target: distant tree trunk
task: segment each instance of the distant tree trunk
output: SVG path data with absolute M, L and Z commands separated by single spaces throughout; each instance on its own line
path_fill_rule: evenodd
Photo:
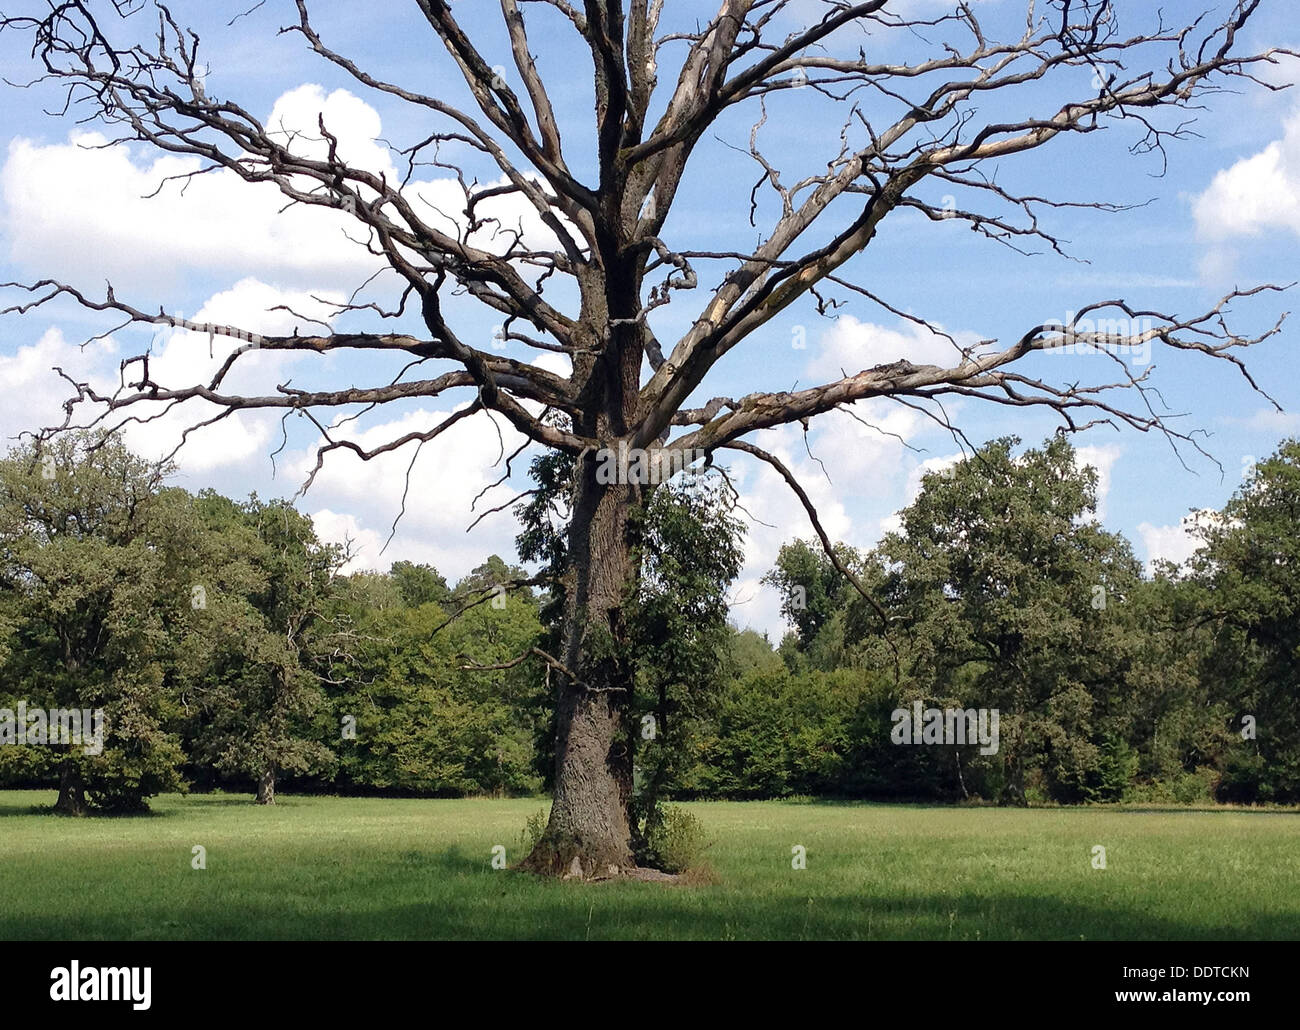
M 88 805 L 85 798 L 84 786 L 79 769 L 71 759 L 65 759 L 60 769 L 60 791 L 55 807 L 55 813 L 73 816 L 85 816 L 88 812 Z
M 273 763 L 262 774 L 259 778 L 256 797 L 256 803 L 263 805 L 275 805 L 276 769 Z
M 963 799 L 969 799 L 969 794 L 965 785 L 960 760 L 960 751 L 954 748 L 954 753 L 957 775 Z
M 1011 763 L 1011 775 L 1004 789 L 1002 804 L 1020 807 L 1028 807 L 1028 802 L 1025 781 L 1025 771 L 1023 759 L 1018 754 Z

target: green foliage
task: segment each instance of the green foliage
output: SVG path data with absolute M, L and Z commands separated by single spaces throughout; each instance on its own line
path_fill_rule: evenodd
M 153 794 L 182 788 L 180 743 L 167 727 L 177 710 L 165 687 L 175 668 L 179 638 L 174 629 L 191 619 L 189 574 L 202 554 L 189 496 L 161 485 L 167 471 L 138 459 L 112 438 L 78 432 L 64 435 L 39 450 L 29 444 L 15 449 L 0 464 L 0 624 L 6 633 L 0 677 L 0 708 L 72 708 L 104 711 L 105 747 L 97 756 L 71 743 L 0 748 L 0 776 L 25 779 L 59 776 L 65 787 L 60 806 L 76 812 L 84 800 L 109 810 L 139 810 Z
M 336 574 L 345 557 L 341 548 L 320 542 L 310 520 L 283 501 L 261 502 L 255 495 L 242 505 L 205 491 L 196 504 L 205 527 L 227 553 L 210 565 L 205 602 L 190 638 L 190 677 L 184 686 L 197 705 L 191 728 L 195 761 L 224 775 L 251 778 L 271 787 L 280 774 L 303 773 L 328 766 L 333 757 L 329 747 L 311 737 L 310 723 L 325 704 L 318 673 L 327 656 L 346 646 L 346 635 L 329 619 Z
M 425 564 L 416 564 L 406 561 L 399 561 L 392 564 L 389 575 L 406 607 L 418 607 L 424 604 L 432 603 L 445 605 L 451 597 L 451 591 L 442 575 L 432 566 Z
M 763 582 L 775 588 L 782 597 L 782 613 L 794 627 L 800 649 L 807 649 L 834 615 L 847 603 L 849 585 L 832 563 L 818 541 L 797 540 L 781 547 L 774 568 L 764 576 Z M 851 566 L 858 563 L 859 557 L 854 549 L 840 543 L 835 549 L 840 560 Z
M 461 667 L 469 664 L 488 665 L 505 661 L 526 650 L 540 631 L 533 606 L 522 598 L 511 596 L 502 611 L 479 605 L 446 626 L 448 613 L 435 603 L 371 616 L 360 623 L 356 666 L 343 688 L 335 693 L 334 705 L 339 721 L 349 715 L 356 720 L 356 741 L 339 744 L 339 779 L 357 789 L 388 790 L 407 794 L 534 793 L 541 785 L 533 770 L 532 715 L 522 702 L 530 694 L 535 671 L 521 666 L 506 671 L 476 672 Z
M 549 809 L 542 808 L 527 819 L 519 837 L 520 853 L 524 857 L 531 853 L 543 836 L 549 819 Z
M 638 799 L 639 813 L 649 826 L 659 798 L 678 787 L 701 726 L 716 709 L 727 672 L 727 655 L 733 633 L 727 622 L 727 589 L 741 568 L 743 527 L 736 517 L 724 483 L 710 477 L 683 476 L 657 489 L 641 514 L 641 544 L 636 555 L 641 573 L 627 608 L 630 644 L 636 665 L 634 714 L 653 716 L 655 732 L 649 740 L 635 725 L 633 743 L 644 784 Z
M 775 650 L 765 636 L 729 627 L 727 589 L 740 569 L 742 528 L 725 485 L 711 476 L 681 476 L 650 493 L 632 519 L 637 577 L 623 607 L 621 637 L 593 638 L 592 654 L 633 664 L 635 691 L 625 707 L 641 857 L 668 866 L 666 798 L 850 797 L 1035 802 L 1257 803 L 1300 799 L 1300 707 L 1294 671 L 1300 664 L 1300 444 L 1290 440 L 1257 468 L 1220 514 L 1202 518 L 1203 546 L 1185 568 L 1164 567 L 1144 579 L 1127 543 L 1095 521 L 1095 479 L 1061 438 L 1021 452 L 1011 437 L 988 444 L 945 476 L 928 475 L 917 498 L 874 552 L 836 551 L 890 617 L 889 628 L 811 543 L 783 547 L 770 574 L 795 628 Z M 292 788 L 419 795 L 535 794 L 551 773 L 555 690 L 542 663 L 516 660 L 535 646 L 558 652 L 563 590 L 516 590 L 487 605 L 484 591 L 526 572 L 492 555 L 451 589 L 433 567 L 397 561 L 389 572 L 339 573 L 345 555 L 317 539 L 311 520 L 283 502 L 188 494 L 112 440 L 83 434 L 13 451 L 0 468 L 0 707 L 103 708 L 108 733 L 101 756 L 61 744 L 0 747 L 0 783 L 64 785 L 63 797 L 111 811 L 137 810 L 159 792 L 282 776 Z M 539 490 L 521 511 L 520 559 L 553 572 L 563 566 L 572 458 L 551 453 L 533 463 Z M 894 709 L 922 705 L 1000 710 L 1000 752 L 982 756 L 977 745 L 914 747 L 891 742 Z
M 1253 717 L 1257 731 L 1254 739 L 1238 739 L 1230 758 L 1231 775 L 1225 778 L 1225 788 L 1234 798 L 1267 801 L 1295 801 L 1300 797 L 1300 606 L 1300 440 L 1285 440 L 1274 455 L 1257 464 L 1219 515 L 1201 520 L 1202 546 L 1190 564 L 1190 580 L 1199 590 L 1194 608 L 1213 628 L 1214 636 L 1201 669 L 1206 680 L 1222 682 L 1227 720 L 1240 729 L 1244 715 Z
M 649 863 L 669 873 L 680 873 L 698 867 L 707 844 L 703 823 L 694 813 L 679 805 L 662 805 L 657 807 L 646 825 L 645 833 Z
M 999 709 L 1002 721 L 1000 753 L 991 760 L 1002 764 L 1003 800 L 1024 802 L 1028 771 L 1040 768 L 1053 798 L 1081 801 L 1088 795 L 1114 708 L 1120 702 L 1125 638 L 1132 630 L 1123 604 L 1140 583 L 1140 568 L 1126 540 L 1101 528 L 1094 516 L 1096 472 L 1076 466 L 1069 443 L 1057 436 L 1039 448 L 1013 456 L 1014 437 L 991 442 L 945 476 L 928 475 L 918 499 L 901 514 L 902 529 L 885 536 L 876 555 L 887 573 L 882 592 L 884 603 L 907 628 L 906 678 L 917 693 L 943 707 Z
M 729 642 L 729 674 L 733 678 L 752 672 L 774 672 L 783 667 L 780 655 L 775 652 L 766 637 L 752 630 L 741 631 L 732 631 Z

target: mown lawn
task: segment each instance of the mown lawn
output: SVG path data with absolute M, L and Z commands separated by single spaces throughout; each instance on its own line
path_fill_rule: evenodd
M 644 883 L 560 884 L 490 867 L 491 848 L 502 843 L 511 862 L 519 858 L 519 831 L 543 800 L 409 800 L 282 797 L 275 808 L 259 809 L 245 796 L 159 797 L 148 816 L 67 820 L 33 811 L 54 801 L 51 792 L 0 791 L 0 939 L 192 939 L 515 938 L 538 939 L 1300 939 L 1300 812 L 1194 811 L 1117 808 L 1019 810 L 812 802 L 692 803 L 714 842 L 707 852 L 717 883 L 677 888 Z M 791 846 L 806 847 L 807 869 L 791 869 Z M 193 846 L 206 847 L 207 870 L 191 868 Z M 1092 846 L 1105 846 L 1107 869 L 1092 869 Z

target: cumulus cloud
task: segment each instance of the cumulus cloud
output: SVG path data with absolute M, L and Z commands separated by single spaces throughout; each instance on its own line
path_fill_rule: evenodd
M 767 632 L 773 640 L 779 640 L 787 627 L 780 613 L 780 599 L 775 589 L 759 581 L 772 567 L 782 545 L 797 538 L 813 538 L 815 534 L 803 505 L 779 474 L 768 464 L 747 457 L 727 454 L 727 463 L 740 495 L 741 515 L 747 522 L 743 568 L 732 590 L 733 616 L 740 625 Z M 818 512 L 819 519 L 832 540 L 853 542 L 853 524 L 841 490 L 837 490 L 817 463 L 807 456 L 799 429 L 787 426 L 766 435 L 760 444 L 784 463 L 801 483 Z M 827 468 L 835 475 L 834 467 L 827 461 Z
M 353 288 L 382 266 L 364 245 L 365 230 L 347 213 L 315 206 L 289 205 L 274 184 L 250 184 L 223 168 L 181 180 L 202 167 L 198 158 L 160 154 L 141 145 L 109 145 L 100 132 L 73 132 L 67 142 L 44 145 L 23 137 L 12 140 L 0 178 L 3 234 L 11 261 L 40 275 L 55 272 L 66 281 L 92 283 L 110 279 L 120 288 L 164 290 L 186 272 L 250 275 L 275 283 Z M 376 110 L 345 90 L 304 84 L 280 96 L 266 121 L 268 132 L 297 154 L 320 158 L 329 147 L 318 122 L 338 140 L 338 153 L 349 162 L 398 183 L 402 177 L 387 146 L 378 142 L 384 128 Z M 521 233 L 532 247 L 554 247 L 554 238 L 531 205 L 516 193 L 485 200 L 477 213 L 484 224 L 469 237 L 475 245 L 503 254 Z M 417 215 L 435 227 L 460 236 L 466 225 L 464 193 L 455 178 L 414 179 L 405 190 Z
M 1254 236 L 1266 231 L 1284 228 L 1300 236 L 1300 110 L 1285 120 L 1283 137 L 1270 143 L 1260 152 L 1238 161 L 1228 168 L 1217 173 L 1209 186 L 1194 202 L 1194 213 L 1200 234 L 1206 239 L 1217 240 L 1242 236 Z
M 828 381 L 878 365 L 904 359 L 916 364 L 932 364 L 948 366 L 960 360 L 960 353 L 951 341 L 919 325 L 903 321 L 896 330 L 860 320 L 850 315 L 842 315 L 820 339 L 808 366 L 808 373 L 815 381 Z M 980 342 L 975 333 L 953 333 L 959 344 L 966 347 Z
M 922 489 L 924 477 L 928 474 L 942 473 L 960 463 L 967 456 L 959 452 L 926 459 L 913 468 L 908 475 L 904 490 L 905 498 L 900 510 L 909 506 L 918 498 Z
M 1238 161 L 1217 173 L 1205 191 L 1194 199 L 1193 210 L 1199 235 L 1208 245 L 1198 262 L 1201 280 L 1210 284 L 1225 285 L 1236 281 L 1239 253 L 1229 242 L 1235 239 L 1247 239 L 1278 231 L 1300 234 L 1300 108 L 1284 121 L 1282 137 L 1270 143 L 1260 152 Z
M 880 398 L 854 404 L 851 413 L 837 409 L 814 419 L 806 442 L 801 428 L 788 426 L 764 435 L 760 444 L 782 460 L 807 491 L 830 538 L 864 549 L 873 546 L 885 531 L 897 527 L 897 515 L 872 518 L 863 513 L 881 508 L 882 499 L 904 495 L 903 508 L 917 496 L 924 472 L 944 468 L 960 458 L 959 454 L 932 457 L 918 463 L 909 444 L 934 424 L 918 411 Z M 733 616 L 738 623 L 766 632 L 777 641 L 787 628 L 779 610 L 780 600 L 773 589 L 762 584 L 761 577 L 769 571 L 782 544 L 815 535 L 801 502 L 772 468 L 756 461 L 735 461 L 742 504 L 752 516 L 747 537 L 745 566 L 733 589 Z M 950 340 L 906 321 L 894 330 L 843 315 L 808 347 L 812 353 L 801 380 L 825 382 L 875 365 L 905 359 L 917 364 L 950 364 L 958 354 Z M 963 346 L 979 342 L 974 333 L 953 334 Z M 953 416 L 959 405 L 948 405 L 948 415 Z
M 1113 467 L 1123 451 L 1119 445 L 1083 445 L 1076 447 L 1076 462 L 1079 467 L 1091 466 L 1097 471 L 1097 518 L 1103 521 L 1106 516 L 1107 502 L 1111 486 Z
M 415 443 L 366 461 L 343 449 L 329 453 L 307 494 L 304 506 L 323 519 L 318 527 L 323 538 L 338 542 L 351 537 L 357 554 L 352 568 L 386 569 L 395 559 L 431 563 L 451 580 L 465 574 L 493 552 L 513 561 L 516 525 L 508 510 L 487 517 L 469 534 L 466 530 L 479 513 L 509 501 L 515 492 L 509 484 L 493 486 L 504 469 L 497 463 L 524 441 L 510 426 L 499 422 L 500 436 L 484 415 L 462 421 L 424 446 L 415 461 Z M 351 422 L 330 432 L 335 439 L 349 439 L 368 451 L 413 432 L 426 432 L 454 412 L 421 408 L 389 421 L 361 427 Z M 287 460 L 292 474 L 305 482 L 316 462 L 314 447 L 296 453 Z M 392 524 L 402 511 L 405 491 L 405 510 L 392 533 Z M 526 467 L 526 461 L 516 460 L 515 471 Z
M 150 159 L 141 149 L 124 146 L 101 149 L 107 141 L 98 133 L 74 133 L 67 143 L 42 146 L 22 138 L 12 140 L 0 179 L 4 205 L 3 228 L 11 262 L 39 274 L 55 273 L 66 282 L 94 283 L 109 279 L 123 289 L 169 289 L 184 270 L 257 275 L 264 278 L 324 284 L 354 283 L 376 271 L 376 259 L 343 235 L 350 221 L 342 212 L 284 206 L 284 197 L 269 184 L 246 184 L 224 169 L 193 178 L 183 192 L 177 182 L 158 187 L 165 178 L 199 170 L 198 159 L 167 155 Z
M 325 291 L 314 294 L 282 290 L 250 277 L 211 297 L 187 319 L 201 324 L 232 326 L 260 335 L 285 335 L 301 324 L 303 331 L 314 331 L 319 326 L 304 324 L 309 320 L 328 324 L 344 294 Z M 189 434 L 178 457 L 187 471 L 201 473 L 246 462 L 267 451 L 281 412 L 241 410 Z M 164 388 L 183 388 L 208 383 L 232 351 L 247 344 L 240 339 L 159 325 L 146 345 L 151 352 L 150 377 Z M 141 454 L 155 459 L 175 451 L 188 427 L 213 419 L 226 409 L 202 399 L 192 399 L 162 412 L 142 408 L 135 414 L 159 416 L 148 421 L 128 423 L 125 429 L 126 442 Z M 221 387 L 226 393 L 270 392 L 267 383 L 284 381 L 286 370 L 306 356 L 294 352 L 253 350 L 240 357 Z
M 1194 511 L 1183 517 L 1177 525 L 1157 526 L 1147 522 L 1139 524 L 1138 531 L 1147 554 L 1147 568 L 1150 573 L 1158 560 L 1164 560 L 1180 565 L 1189 559 L 1202 543 L 1197 531 L 1198 526 L 1217 516 L 1216 512 L 1207 509 Z
M 59 328 L 50 328 L 34 343 L 19 347 L 13 354 L 0 355 L 0 379 L 5 385 L 5 403 L 0 406 L 0 435 L 8 446 L 20 434 L 63 423 L 62 402 L 74 393 L 69 383 L 57 375 L 53 368 L 61 367 L 70 371 L 88 369 L 102 376 L 116 366 L 116 343 L 110 338 L 91 343 L 84 349 L 67 340 Z
M 345 545 L 352 557 L 342 570 L 346 574 L 362 571 L 385 568 L 398 558 L 389 558 L 386 563 L 382 555 L 386 537 L 376 530 L 363 527 L 355 515 L 335 512 L 327 508 L 322 508 L 311 513 L 313 524 L 319 538 L 323 541 Z

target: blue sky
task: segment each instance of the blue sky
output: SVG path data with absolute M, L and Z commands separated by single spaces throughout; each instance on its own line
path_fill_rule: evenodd
M 1300 95 L 1242 84 L 1196 112 L 1195 138 L 1170 144 L 1164 176 L 1159 156 L 1128 153 L 1140 133 L 1126 124 L 1065 140 L 997 165 L 998 182 L 1021 192 L 1072 200 L 1146 205 L 1124 212 L 1048 211 L 1042 220 L 1078 260 L 1018 255 L 971 232 L 960 220 L 936 224 L 907 211 L 891 215 L 848 273 L 895 307 L 931 320 L 963 340 L 1014 340 L 1026 329 L 1108 297 L 1185 315 L 1209 308 L 1231 287 L 1300 279 Z M 345 223 L 319 211 L 279 213 L 276 196 L 212 174 L 144 200 L 163 177 L 193 166 L 132 146 L 97 150 L 105 127 L 45 115 L 58 95 L 42 85 L 26 92 L 5 87 L 0 116 L 0 281 L 53 276 L 93 292 L 110 278 L 120 299 L 206 321 L 230 321 L 260 332 L 286 331 L 297 321 L 277 304 L 317 318 L 328 312 L 313 296 L 341 298 L 375 268 L 344 235 Z M 1154 350 L 1155 380 L 1181 428 L 1201 428 L 1223 471 L 1186 448 L 1184 469 L 1163 437 L 1096 428 L 1074 439 L 1102 473 L 1104 522 L 1129 536 L 1141 558 L 1184 557 L 1190 544 L 1179 523 L 1190 510 L 1219 507 L 1239 484 L 1245 466 L 1300 429 L 1294 326 L 1246 354 L 1253 373 L 1289 414 L 1277 414 L 1229 365 Z M 383 554 L 411 452 L 369 464 L 333 457 L 300 504 L 328 535 L 354 538 L 361 563 L 382 566 L 401 558 L 431 562 L 455 579 L 492 551 L 512 556 L 513 521 L 499 514 L 466 536 L 472 498 L 497 479 L 498 430 L 481 417 L 426 448 L 413 468 L 406 515 Z M 383 141 L 405 146 L 432 131 L 423 113 L 365 90 L 276 28 L 293 20 L 291 3 L 272 0 L 227 26 L 247 4 L 176 4 L 172 10 L 201 35 L 209 95 L 229 97 L 273 125 L 313 126 L 320 112 L 353 159 L 380 168 L 394 159 Z M 953 460 L 958 449 L 949 435 L 910 410 L 880 400 L 861 412 L 881 433 L 836 413 L 813 425 L 810 447 L 829 472 L 829 482 L 794 430 L 765 434 L 756 441 L 782 455 L 800 473 L 833 536 L 870 547 L 917 490 L 921 470 Z M 0 366 L 8 389 L 0 429 L 6 438 L 58 419 L 67 388 L 50 366 L 99 383 L 114 382 L 120 358 L 151 346 L 156 366 L 178 386 L 222 358 L 222 343 L 184 332 L 131 329 L 82 349 L 77 345 L 112 324 L 62 304 L 0 321 Z M 831 321 L 798 304 L 719 363 L 698 398 L 812 384 L 901 356 L 923 361 L 943 353 L 933 337 L 860 297 L 832 290 L 844 303 Z M 663 235 L 679 250 L 752 248 L 775 212 L 770 198 L 760 201 L 757 229 L 748 224 L 749 192 L 760 170 L 745 151 L 757 106 L 732 111 L 700 150 Z M 282 450 L 278 418 L 253 414 L 198 434 L 180 454 L 178 483 L 236 494 L 293 495 L 312 463 L 312 436 L 300 422 L 289 427 Z M 390 79 L 468 106 L 458 75 L 412 5 L 389 4 L 382 18 L 364 4 L 313 4 L 313 21 L 326 42 Z M 734 464 L 754 524 L 734 610 L 736 621 L 780 634 L 778 599 L 758 582 L 782 541 L 810 533 L 800 507 L 768 469 Z M 834 154 L 846 108 L 801 89 L 772 98 L 758 140 L 787 183 L 820 170 Z M 530 20 L 531 41 L 559 114 L 570 166 L 591 180 L 591 87 L 568 22 L 539 12 Z M 380 382 L 401 364 L 368 356 L 295 357 L 260 354 L 236 383 L 265 393 L 290 377 L 295 386 Z M 966 401 L 947 410 L 973 442 L 1011 433 L 1036 444 L 1056 426 L 1047 417 Z M 980 117 L 1054 111 L 1064 100 L 1089 95 L 1089 70 L 1070 69 L 1031 92 L 984 105 Z M 452 397 L 373 412 L 355 427 L 371 443 L 420 427 L 469 399 Z M 517 84 L 495 3 L 463 0 L 454 9 L 513 85 Z M 667 346 L 695 318 L 724 269 L 700 262 L 700 288 L 654 313 L 655 330 Z M 1036 354 L 1021 370 L 1059 383 L 1106 375 L 1104 357 Z M 1244 50 L 1300 45 L 1285 3 L 1272 3 L 1245 35 Z M 879 32 L 851 39 L 852 49 L 905 61 L 927 51 L 916 37 Z M 1236 326 L 1258 332 L 1295 304 L 1296 291 L 1237 305 Z M 462 337 L 489 348 L 497 318 L 460 300 L 448 312 Z M 1022 2 L 987 0 L 976 7 L 989 32 L 1012 33 L 1024 23 Z M 34 72 L 20 38 L 0 36 L 0 70 L 8 80 L 27 80 Z M 130 431 L 132 445 L 156 454 L 172 448 L 179 425 L 164 421 Z M 711 12 L 712 4 L 667 0 L 664 25 L 687 25 Z M 448 196 L 445 170 L 418 169 L 422 197 Z M 1122 29 L 1148 25 L 1153 5 L 1122 3 Z M 661 54 L 660 90 L 670 90 L 681 45 Z M 817 4 L 798 0 L 780 30 L 791 31 Z M 928 14 L 946 7 L 937 0 L 909 0 L 904 8 Z M 450 151 L 485 182 L 498 172 Z M 370 298 L 390 302 L 392 279 L 379 278 Z M 1294 62 L 1270 70 L 1271 82 L 1294 81 Z M 335 328 L 374 328 L 375 322 L 348 315 Z M 946 190 L 932 183 L 920 195 L 943 204 Z M 488 504 L 509 498 L 509 484 L 487 492 Z

